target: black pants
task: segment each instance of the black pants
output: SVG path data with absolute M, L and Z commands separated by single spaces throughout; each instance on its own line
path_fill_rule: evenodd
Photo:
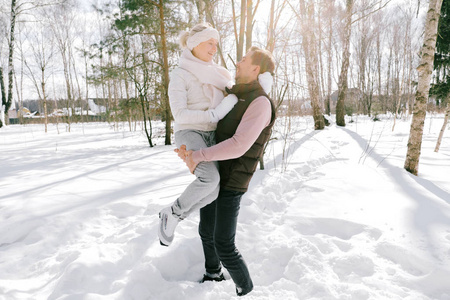
M 253 288 L 253 284 L 246 264 L 242 256 L 239 252 L 235 245 L 235 238 L 241 197 L 245 193 L 221 189 L 218 198 L 213 202 L 200 210 L 200 216 L 199 233 L 202 241 L 205 258 L 205 264 L 206 272 L 213 274 L 220 272 L 221 268 L 220 262 L 227 269 L 236 286 L 241 288 L 244 294 L 250 292 Z

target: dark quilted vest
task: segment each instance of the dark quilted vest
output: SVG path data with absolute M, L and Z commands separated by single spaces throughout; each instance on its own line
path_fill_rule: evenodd
M 272 115 L 270 123 L 260 134 L 256 141 L 244 155 L 238 158 L 224 161 L 219 161 L 221 182 L 221 188 L 242 192 L 246 192 L 250 181 L 257 167 L 259 159 L 263 154 L 265 143 L 269 140 L 275 119 L 275 108 L 272 101 L 263 90 L 258 82 L 255 81 L 251 83 L 235 85 L 231 90 L 227 90 L 228 93 L 234 94 L 238 97 L 239 101 L 234 107 L 218 124 L 216 132 L 216 141 L 218 143 L 232 137 L 235 133 L 238 126 L 245 112 L 252 101 L 260 96 L 264 96 L 270 100 L 272 111 Z

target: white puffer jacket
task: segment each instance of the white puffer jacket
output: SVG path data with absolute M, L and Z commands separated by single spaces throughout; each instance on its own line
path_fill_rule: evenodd
M 211 123 L 211 118 L 208 109 L 216 107 L 222 100 L 224 96 L 223 92 L 210 84 L 203 84 L 190 72 L 178 67 L 171 72 L 168 92 L 171 110 L 175 121 L 174 126 L 174 132 L 186 129 L 209 131 L 213 131 L 217 128 L 217 123 Z M 204 89 L 215 89 L 220 92 L 210 93 L 213 99 L 208 98 L 204 93 Z

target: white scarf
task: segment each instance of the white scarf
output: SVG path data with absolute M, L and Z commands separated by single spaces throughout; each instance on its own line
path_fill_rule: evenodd
M 225 87 L 231 87 L 233 84 L 231 75 L 229 71 L 213 62 L 206 62 L 201 60 L 194 56 L 189 49 L 184 49 L 180 58 L 179 63 L 179 67 L 193 74 L 203 85 L 203 90 L 205 94 L 208 98 L 212 100 L 218 97 L 223 97 L 223 92 L 225 89 Z

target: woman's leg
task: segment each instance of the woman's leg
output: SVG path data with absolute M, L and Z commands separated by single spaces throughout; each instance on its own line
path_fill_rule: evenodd
M 215 200 L 218 196 L 220 179 L 217 162 L 201 162 L 198 165 L 194 173 L 196 178 L 185 190 L 179 197 L 172 206 L 173 213 L 182 219 L 188 216 L 192 211 L 197 210 Z M 187 150 L 197 150 L 208 147 L 214 144 L 214 132 L 206 132 L 190 130 L 183 130 L 175 133 L 176 146 L 179 147 L 183 144 L 186 145 Z

